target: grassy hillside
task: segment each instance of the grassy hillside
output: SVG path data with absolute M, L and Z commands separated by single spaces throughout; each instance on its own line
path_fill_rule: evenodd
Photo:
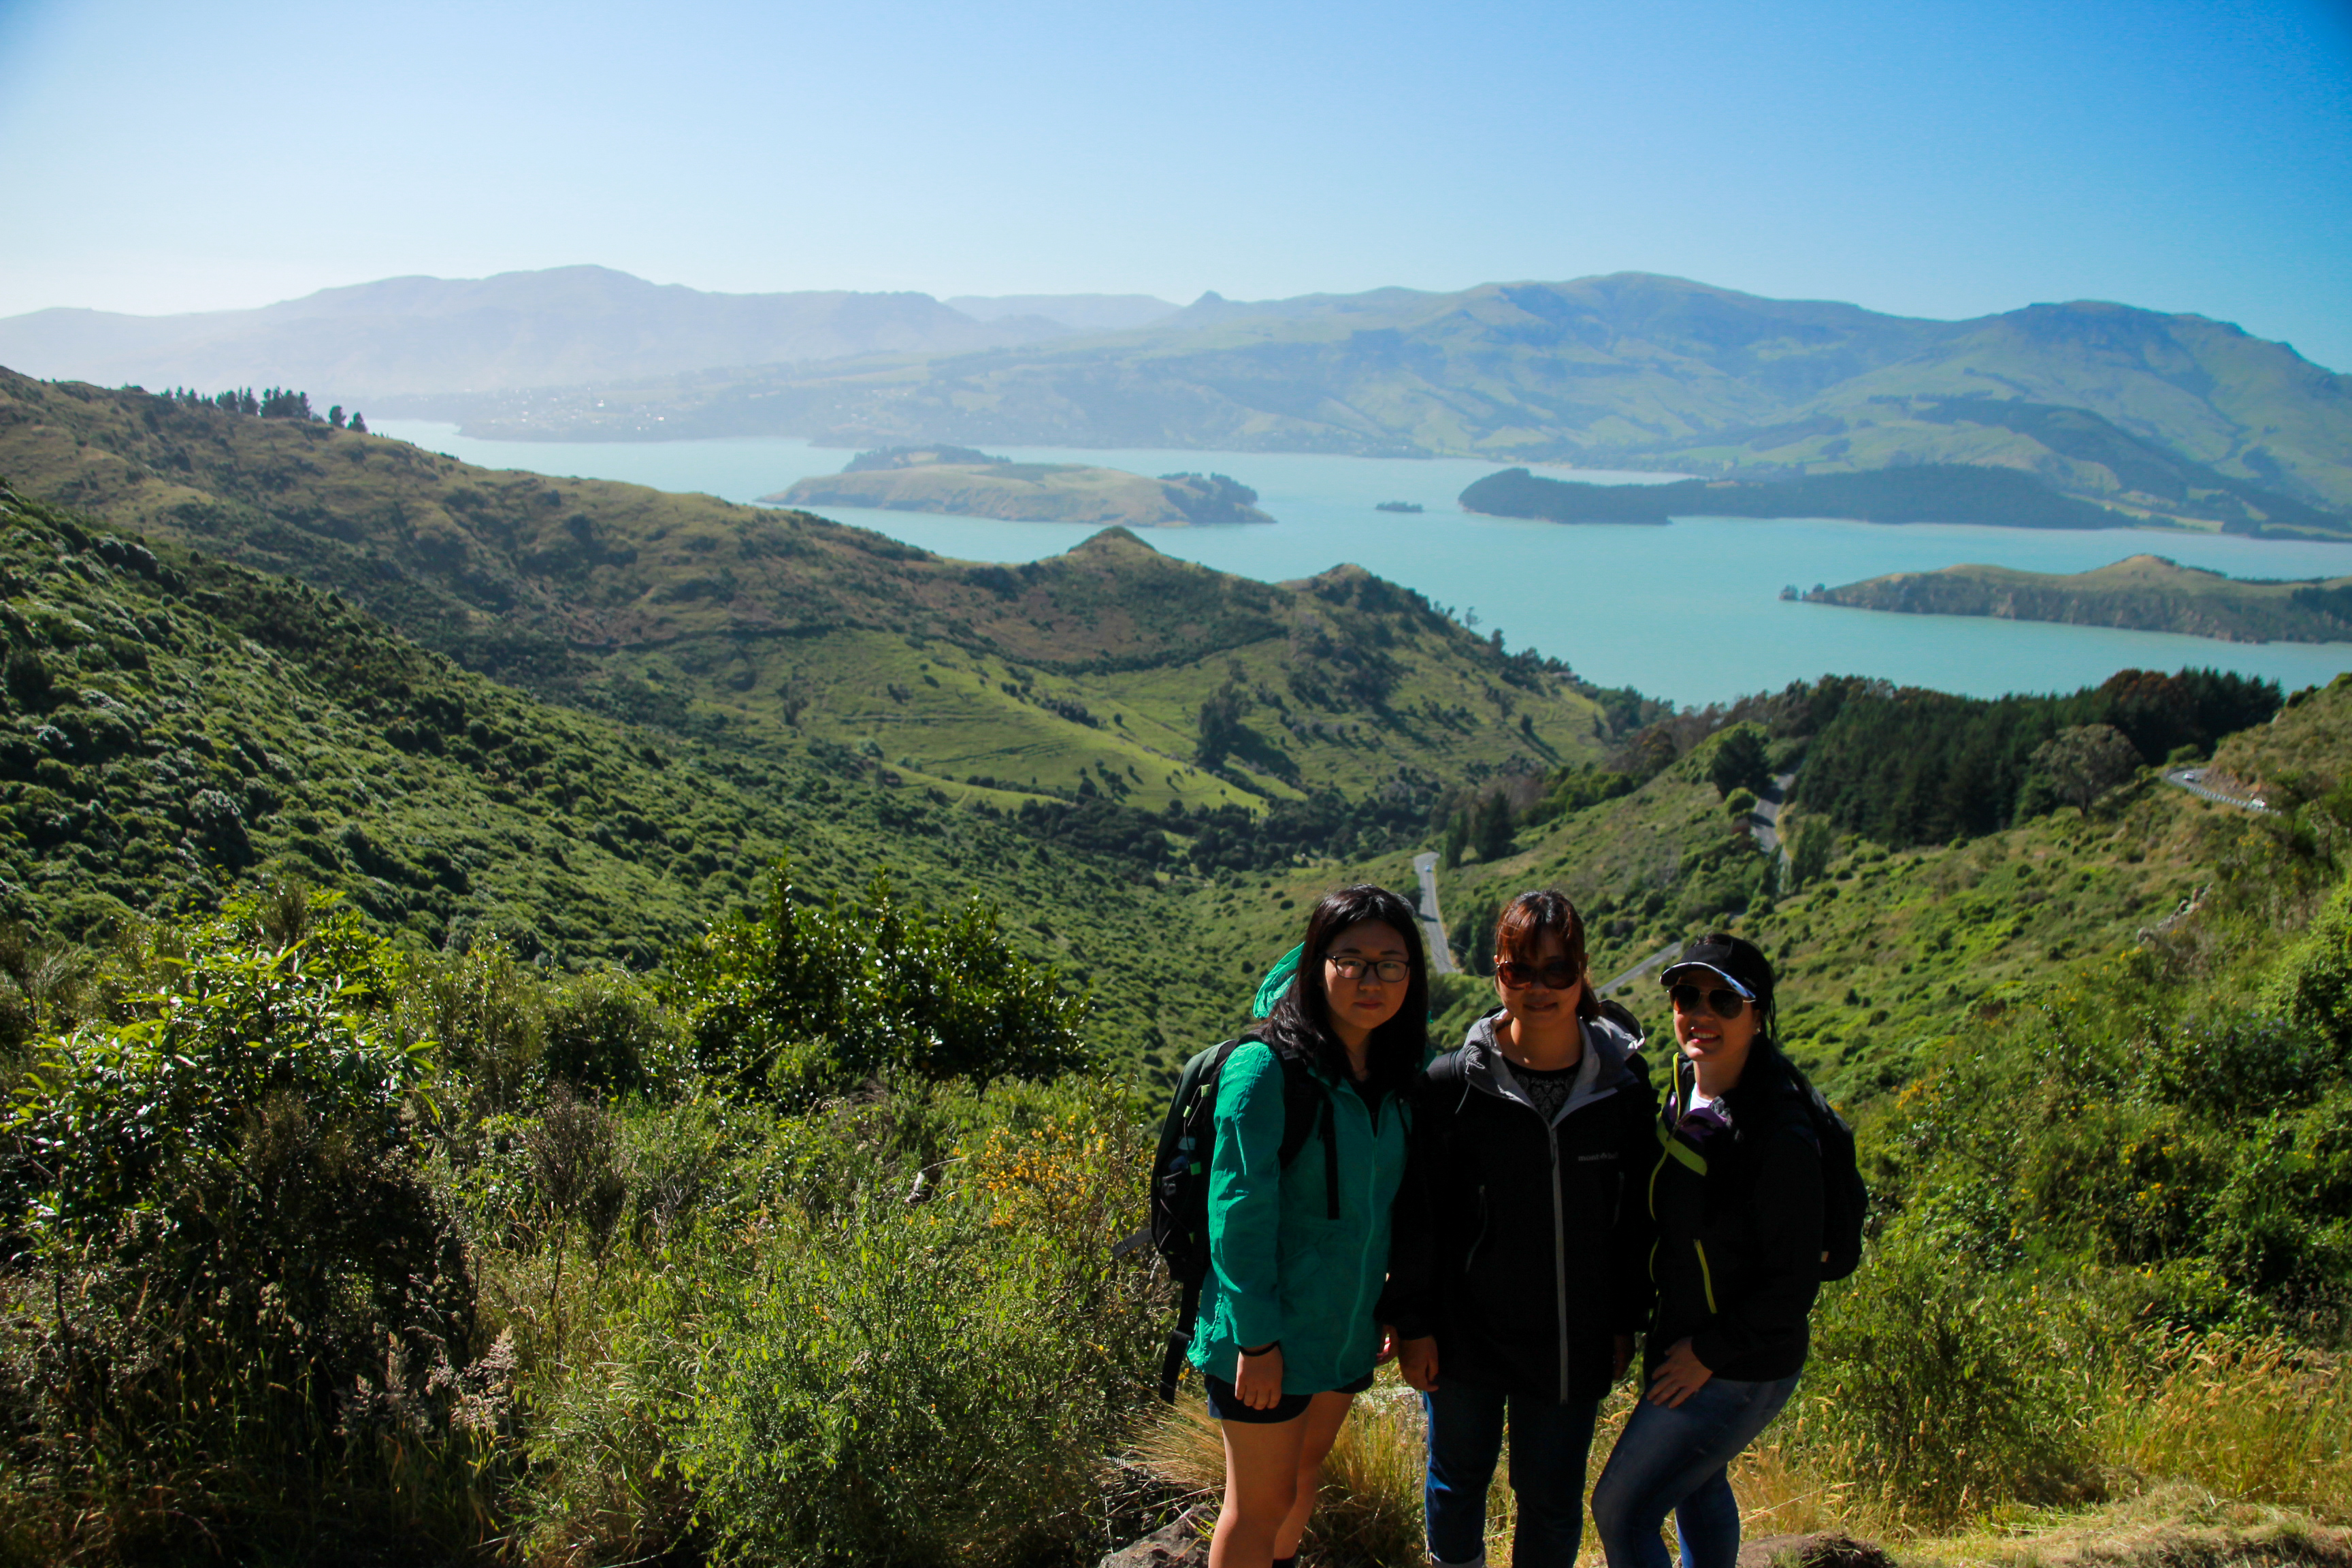
M 1113 530 L 1059 557 L 1014 568 L 955 562 L 811 516 L 623 485 L 478 469 L 401 443 L 298 419 L 259 419 L 142 394 L 34 383 L 0 373 L 0 468 L 22 489 L 134 530 L 337 591 L 430 648 L 538 694 L 767 755 L 852 752 L 959 798 L 982 786 L 1076 799 L 1097 792 L 1154 808 L 1262 803 L 1330 789 L 1357 797 L 1389 785 L 1598 754 L 1601 712 L 1560 666 L 1503 652 L 1433 610 L 1420 596 L 1343 566 L 1306 583 L 1275 587 L 1161 557 L 1128 532 Z M 1218 773 L 1201 768 L 1202 714 L 1234 711 Z
M 442 399 L 435 407 L 481 435 L 606 439 L 794 432 L 857 447 L 914 440 L 1481 456 L 1503 461 L 1697 468 L 1865 468 L 1914 461 L 1969 463 L 2035 471 L 2072 493 L 2118 498 L 2217 522 L 2242 516 L 2238 484 L 2336 512 L 2352 506 L 2352 417 L 2344 378 L 2226 323 L 2095 302 L 2047 305 L 1958 323 L 1889 317 L 1841 303 L 1769 300 L 1678 279 L 1626 273 L 1565 283 L 1491 284 L 1449 295 L 1395 289 L 1244 305 L 1208 298 L 1146 331 L 933 359 L 897 358 L 697 376 L 570 397 Z M 1974 405 L 2014 399 L 2040 413 L 1979 414 Z M 2144 490 L 2135 478 L 2175 469 Z
M 2181 566 L 2166 558 L 2143 554 L 2081 574 L 2039 574 L 1982 564 L 1958 565 L 1932 573 L 1896 574 L 1805 594 L 1806 602 L 1875 610 L 1994 617 L 2170 632 L 2242 642 L 2352 641 L 2352 578 L 2315 579 L 2299 583 L 2237 581 L 2209 570 Z
M 845 757 L 837 769 L 761 759 L 666 731 L 532 700 L 407 642 L 336 596 L 154 542 L 152 549 L 0 491 L 0 633 L 6 642 L 0 723 L 0 914 L 49 938 L 101 938 L 128 916 L 188 917 L 273 879 L 341 889 L 379 927 L 416 950 L 494 943 L 553 964 L 650 967 L 669 949 L 757 896 L 771 860 L 788 854 L 803 888 L 855 892 L 887 866 L 904 893 L 943 908 L 976 892 L 1003 910 L 1013 942 L 1099 998 L 1090 1037 L 1110 1060 L 1156 1057 L 1218 1028 L 1231 1009 L 1230 984 L 1203 972 L 1182 931 L 1165 929 L 1162 895 L 1131 859 L 1092 858 Z
M 1793 1050 L 1841 1101 L 1864 1101 L 1909 1080 L 1923 1051 L 1972 1019 L 2020 1003 L 2057 982 L 2082 958 L 2123 948 L 2177 911 L 2210 876 L 2219 808 L 2154 783 L 2142 783 L 2105 803 L 2092 819 L 2071 808 L 1957 845 L 1895 851 L 1859 837 L 1842 837 L 1821 879 L 1794 893 L 1755 844 L 1745 810 L 1731 811 L 1708 776 L 1711 748 L 1705 744 L 1629 795 L 1591 806 L 1520 835 L 1511 853 L 1487 865 L 1473 859 L 1439 879 L 1447 921 L 1464 928 L 1523 889 L 1556 884 L 1569 892 L 1590 921 L 1592 975 L 1603 982 L 1695 932 L 1720 925 L 1751 937 L 1772 956 L 1783 979 L 1780 1007 Z M 1665 1025 L 1654 976 L 1633 981 L 1619 997 L 1654 1027 Z M 1448 1018 L 1449 1030 L 1494 1004 L 1484 981 Z M 1788 830 L 1801 829 L 1802 814 L 1790 811 Z
M 1081 1038 L 1156 1069 L 1221 1034 L 1318 891 L 1359 876 L 1409 887 L 1406 854 L 1339 854 L 1336 833 L 1295 837 L 1283 865 L 1160 880 L 1134 860 L 1027 835 L 844 757 L 837 774 L 534 700 L 395 637 L 338 596 L 58 513 L 0 497 L 1 894 L 43 930 L 0 935 L 0 1562 L 852 1563 L 1059 1568 L 1092 1561 L 1196 1497 L 1194 1417 L 1150 1398 L 1170 1292 L 1115 1244 L 1139 1225 L 1155 1091 L 1072 1069 L 1074 1018 L 1026 957 L 1094 982 L 1099 1015 Z M 2147 771 L 2010 828 L 1898 851 L 1845 837 L 1791 890 L 1754 845 L 1736 779 L 1786 767 L 1825 721 L 1902 697 L 1854 679 L 1659 720 L 1601 769 L 1463 776 L 1438 814 L 1507 800 L 1524 825 L 1442 875 L 1447 914 L 1472 940 L 1490 901 L 1556 880 L 1587 910 L 1602 976 L 1693 931 L 1730 921 L 1780 962 L 1790 1043 L 1857 1121 L 1874 1214 L 1862 1270 L 1823 1292 L 1804 1387 L 1738 1476 L 1757 1529 L 1863 1528 L 1916 1562 L 2003 1560 L 2097 1525 L 2159 1537 L 2105 1563 L 2339 1562 L 2352 1423 L 2341 1355 L 2352 1313 L 2352 676 L 2221 741 L 2210 774 L 2257 783 L 2280 809 L 2260 816 L 2193 799 Z M 1353 1415 L 1307 1552 L 1336 1566 L 1395 1563 L 1417 1549 L 1415 1408 L 1386 1383 Z M 747 862 L 789 842 L 816 888 L 890 862 L 917 888 L 1002 899 L 1005 930 L 918 923 L 872 900 L 821 910 L 759 885 Z M 1286 712 L 1245 666 L 1219 689 L 1225 736 Z M 1159 819 L 1198 844 L 1287 821 L 1281 807 Z M 129 906 L 179 918 L 95 952 L 57 942 Z M 347 890 L 350 910 L 272 895 L 264 879 L 289 870 Z M 1439 988 L 1447 1036 L 1484 1005 L 1468 977 Z M 515 963 L 546 957 L 662 963 L 651 976 Z

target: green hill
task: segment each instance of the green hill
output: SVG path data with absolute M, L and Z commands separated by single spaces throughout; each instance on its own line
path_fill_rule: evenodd
M 2181 566 L 2167 558 L 2144 553 L 2078 574 L 2039 574 L 1982 564 L 1958 565 L 1931 573 L 1897 574 L 1803 594 L 1806 602 L 1908 613 L 1974 616 L 2178 633 L 2240 642 L 2352 642 L 2352 577 L 2290 582 L 2242 582 L 2205 569 Z
M 854 890 L 887 866 L 903 891 L 941 908 L 978 892 L 1007 911 L 1014 943 L 1097 994 L 1096 1042 L 1112 1060 L 1160 1055 L 1221 1026 L 1232 987 L 1201 972 L 1181 934 L 1161 929 L 1160 900 L 1131 858 L 1091 856 L 845 759 L 836 769 L 757 755 L 533 698 L 471 673 L 396 635 L 334 594 L 258 574 L 165 542 L 110 534 L 0 489 L 0 637 L 5 643 L 0 719 L 0 915 L 55 938 L 100 938 L 130 917 L 184 918 L 274 879 L 342 890 L 381 929 L 422 950 L 499 942 L 526 958 L 568 966 L 616 963 L 642 970 L 731 910 L 755 901 L 771 860 L 787 854 L 804 885 Z
M 1599 753 L 1601 710 L 1565 668 L 1475 637 L 1413 594 L 1343 565 L 1307 582 L 1273 586 L 1161 557 L 1127 531 L 1111 530 L 1063 555 L 1017 567 L 960 563 L 808 515 L 620 484 L 478 469 L 404 444 L 308 420 L 257 418 L 165 397 L 27 381 L 0 372 L 0 468 L 23 489 L 130 529 L 337 591 L 425 646 L 537 694 L 767 755 L 853 752 L 915 786 L 996 801 L 1101 795 L 1155 810 L 1413 789 L 1469 771 L 1541 766 Z M 1203 712 L 1216 714 L 1216 770 L 1203 768 Z
M 2238 484 L 2332 513 L 2352 510 L 2352 405 L 2346 378 L 2224 322 L 2092 301 L 2042 305 L 1960 322 L 1898 318 L 1832 302 L 1770 300 L 1676 279 L 1621 273 L 1562 283 L 1490 284 L 1446 295 L 1397 289 L 1245 304 L 1209 298 L 1139 332 L 962 354 L 743 370 L 566 395 L 446 397 L 416 405 L 487 436 L 612 439 L 790 433 L 856 447 L 928 441 L 1459 456 L 1708 472 L 1868 469 L 1902 462 L 1961 463 L 2034 471 L 2066 491 L 2212 523 L 2250 521 Z
M 1456 812 L 1504 828 L 1440 880 L 1467 957 L 1496 900 L 1549 881 L 1578 898 L 1603 977 L 1697 930 L 1731 923 L 1774 955 L 1790 1047 L 1853 1118 L 1874 1201 L 1863 1268 L 1823 1290 L 1805 1386 L 1739 1476 L 1750 1510 L 1898 1537 L 1925 1562 L 1987 1555 L 1925 1532 L 1998 1529 L 1998 1552 L 2188 1515 L 2203 1533 L 2101 1563 L 2335 1561 L 2352 1418 L 2340 1357 L 2352 1315 L 2351 677 L 2290 699 L 2234 677 L 2132 675 L 2074 697 L 1975 702 L 1847 678 L 1654 720 L 1594 765 L 1454 773 L 1393 849 L 1339 833 L 1386 799 L 1166 813 L 1033 795 L 1008 822 L 987 792 L 920 789 L 846 751 L 772 758 L 746 732 L 637 724 L 499 685 L 392 632 L 341 595 L 0 493 L 0 904 L 1 924 L 0 1353 L 0 1561 L 961 1562 L 978 1568 L 1074 1568 L 1190 1500 L 1169 1451 L 1200 1451 L 1198 1423 L 1150 1400 L 1171 1293 L 1118 1242 L 1139 1226 L 1158 1087 L 1181 1055 L 1221 1036 L 1320 890 L 1358 877 L 1409 887 L 1411 854 Z M 1382 1393 L 1352 1416 L 1308 1551 L 1333 1563 L 1395 1563 L 1417 1549 L 1414 1406 Z M 2216 742 L 2208 777 L 2263 790 L 2263 815 L 2199 800 L 2135 764 L 2062 806 L 1969 753 L 2049 769 L 2044 736 L 2105 725 L 2163 756 Z M 934 902 L 977 891 L 1004 910 L 1004 926 L 926 924 L 877 900 L 811 905 L 886 862 Z M 1741 790 L 1795 764 L 1799 886 L 1757 847 Z M 1055 606 L 1159 560 L 1113 534 L 1046 573 Z M 1243 667 L 1210 694 L 1218 743 L 1286 713 Z M 1410 629 L 1376 579 L 1343 571 L 1288 593 Z M 1138 824 L 1191 847 L 1181 876 L 1077 831 Z M 299 430 L 223 434 L 233 455 L 354 461 Z M 362 920 L 268 893 L 288 873 L 341 889 Z M 1441 1039 L 1483 1008 L 1482 980 L 1438 984 Z M 1875 765 L 1920 732 L 1944 737 L 1932 779 Z M 1077 1018 L 1025 956 L 1093 986 L 1095 1017 Z M 800 896 L 760 885 L 758 860 L 788 845 Z M 135 910 L 163 918 L 88 948 L 70 942 Z M 815 552 L 860 547 L 807 522 L 781 534 Z M 690 499 L 656 498 L 680 527 L 711 526 Z M 1885 806 L 1887 842 L 1843 828 Z M 1106 632 L 1090 668 L 1127 669 Z M 1661 1025 L 1654 984 L 1626 998 Z

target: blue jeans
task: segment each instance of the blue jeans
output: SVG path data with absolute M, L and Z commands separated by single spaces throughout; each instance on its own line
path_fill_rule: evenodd
M 1766 1382 L 1741 1382 L 1715 1377 L 1673 1410 L 1643 1400 L 1627 1422 L 1591 1498 L 1595 1526 L 1610 1568 L 1668 1568 L 1671 1561 L 1659 1532 L 1668 1511 L 1675 1515 L 1684 1568 L 1735 1568 L 1740 1540 L 1739 1510 L 1727 1477 L 1726 1467 L 1777 1415 L 1797 1386 L 1798 1377 Z
M 1441 1563 L 1470 1563 L 1483 1558 L 1486 1493 L 1500 1453 L 1507 1411 L 1510 1443 L 1510 1483 L 1517 1503 L 1512 1554 L 1513 1568 L 1573 1568 L 1580 1540 L 1586 1462 L 1597 1415 L 1597 1402 L 1555 1402 L 1505 1394 L 1441 1373 L 1438 1389 L 1424 1396 L 1430 1433 L 1425 1505 L 1430 1555 Z

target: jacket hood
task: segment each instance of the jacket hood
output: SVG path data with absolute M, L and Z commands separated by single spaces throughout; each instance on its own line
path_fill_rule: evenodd
M 1604 1017 L 1580 1021 L 1586 1070 L 1580 1072 L 1574 1089 L 1555 1118 L 1555 1121 L 1594 1101 L 1645 1080 L 1631 1061 L 1641 1041 L 1615 1022 Z M 1502 1015 L 1499 1009 L 1472 1022 L 1461 1048 L 1465 1082 L 1469 1089 L 1533 1106 L 1510 1073 L 1496 1037 L 1496 1026 Z

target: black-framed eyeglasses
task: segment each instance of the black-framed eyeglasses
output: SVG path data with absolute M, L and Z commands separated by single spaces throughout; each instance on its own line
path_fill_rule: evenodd
M 1505 989 L 1522 990 L 1538 984 L 1554 991 L 1568 991 L 1583 978 L 1580 968 L 1564 960 L 1556 960 L 1538 965 L 1514 960 L 1498 960 L 1496 964 L 1496 977 Z
M 1323 959 L 1341 979 L 1352 982 L 1360 981 L 1368 974 L 1384 984 L 1399 984 L 1407 980 L 1411 973 L 1410 962 L 1401 959 L 1369 959 L 1360 955 L 1326 953 Z
M 1702 992 L 1698 986 L 1688 984 L 1676 984 L 1668 988 L 1669 1000 L 1676 1011 L 1689 1013 L 1696 1011 L 1702 1003 L 1717 1016 L 1726 1019 L 1737 1017 L 1748 1001 L 1729 988 L 1714 988 Z

